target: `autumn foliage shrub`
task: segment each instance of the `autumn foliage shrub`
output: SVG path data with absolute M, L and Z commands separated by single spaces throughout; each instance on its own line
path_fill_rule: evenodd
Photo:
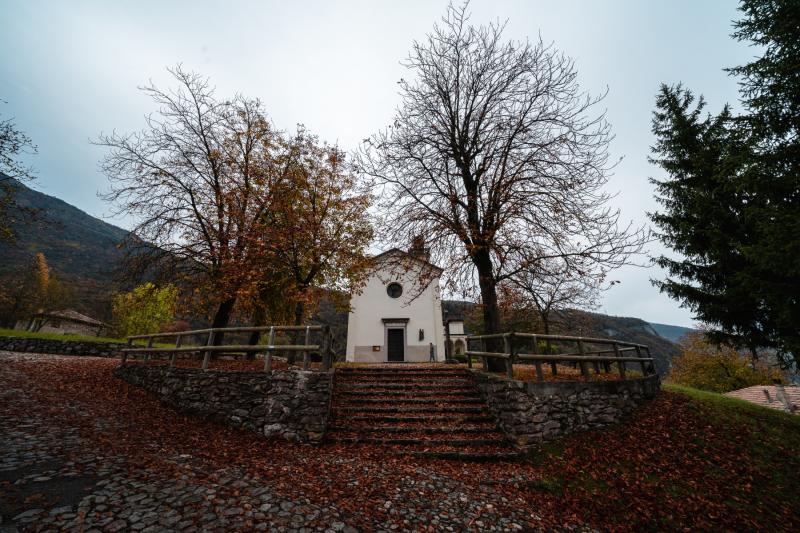
M 114 300 L 113 311 L 116 332 L 121 336 L 146 334 L 159 332 L 165 325 L 173 322 L 177 307 L 178 289 L 174 286 L 156 287 L 153 283 L 147 282 L 126 293 L 117 295 Z
M 772 384 L 774 380 L 782 378 L 779 370 L 741 353 L 732 347 L 715 345 L 706 341 L 703 333 L 695 333 L 686 336 L 681 343 L 682 352 L 673 362 L 667 381 L 699 389 L 721 393 L 756 385 Z

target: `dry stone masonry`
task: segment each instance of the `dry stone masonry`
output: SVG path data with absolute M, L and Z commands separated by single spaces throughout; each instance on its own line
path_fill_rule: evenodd
M 156 394 L 162 402 L 183 411 L 195 414 L 223 423 L 257 432 L 268 437 L 279 437 L 289 441 L 318 442 L 322 439 L 328 421 L 333 374 L 298 370 L 275 370 L 270 373 L 254 372 L 205 372 L 201 370 L 137 364 L 126 364 L 115 369 L 116 376 Z
M 621 421 L 638 406 L 655 397 L 660 387 L 659 377 L 655 375 L 644 378 L 618 381 L 572 382 L 523 382 L 475 371 L 473 375 L 476 383 L 500 427 L 517 448 L 524 449 L 541 442 L 549 441 L 576 432 L 603 427 Z
M 420 446 L 433 454 L 467 459 L 512 456 L 513 448 L 503 449 L 509 441 L 518 451 L 577 432 L 599 428 L 621 421 L 641 404 L 655 397 L 660 385 L 658 376 L 618 381 L 591 381 L 527 382 L 467 369 L 375 368 L 339 369 L 335 406 L 336 419 L 329 429 L 335 372 L 316 372 L 297 370 L 278 370 L 270 372 L 205 372 L 199 369 L 170 367 L 165 365 L 128 364 L 117 367 L 114 374 L 130 383 L 156 394 L 165 404 L 218 422 L 291 441 L 319 443 L 330 429 L 326 439 L 340 442 L 381 443 L 416 449 Z
M 74 355 L 104 357 L 120 357 L 120 350 L 127 346 L 122 343 L 94 342 L 86 341 L 66 340 L 16 336 L 0 336 L 0 351 L 65 355 Z

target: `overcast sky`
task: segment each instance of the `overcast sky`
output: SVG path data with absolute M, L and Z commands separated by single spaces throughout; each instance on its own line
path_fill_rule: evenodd
M 137 88 L 151 80 L 162 87 L 171 83 L 164 68 L 179 63 L 210 77 L 221 95 L 241 94 L 261 99 L 277 126 L 289 130 L 300 122 L 328 141 L 352 151 L 362 139 L 389 124 L 398 100 L 396 81 L 409 75 L 399 63 L 407 55 L 413 39 L 420 39 L 445 12 L 447 0 L 256 2 L 149 1 L 123 2 L 4 0 L 0 5 L 0 55 L 0 115 L 11 116 L 39 147 L 39 154 L 29 159 L 38 171 L 34 188 L 62 199 L 96 216 L 127 228 L 127 221 L 107 219 L 110 209 L 96 194 L 106 188 L 106 178 L 97 171 L 102 150 L 88 143 L 102 131 L 128 132 L 143 127 L 143 115 L 155 108 Z M 613 157 L 624 157 L 608 184 L 625 219 L 646 225 L 646 211 L 656 209 L 649 177 L 662 175 L 647 163 L 654 96 L 660 83 L 681 82 L 706 96 L 712 111 L 737 100 L 737 83 L 721 69 L 746 62 L 756 51 L 730 39 L 731 21 L 738 18 L 735 0 L 681 1 L 526 1 L 474 0 L 471 5 L 473 23 L 508 19 L 506 36 L 511 39 L 544 39 L 575 59 L 582 86 L 593 93 L 610 89 L 605 103 L 616 138 L 611 147 Z M 648 279 L 664 275 L 659 270 L 629 267 L 616 272 L 612 277 L 622 282 L 605 294 L 600 312 L 690 327 L 692 315 L 652 287 Z M 648 252 L 658 254 L 662 248 L 654 243 Z

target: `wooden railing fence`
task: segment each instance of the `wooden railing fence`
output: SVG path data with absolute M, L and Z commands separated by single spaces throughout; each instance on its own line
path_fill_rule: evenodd
M 467 337 L 467 364 L 472 369 L 472 356 L 481 358 L 484 370 L 488 370 L 488 359 L 500 359 L 505 361 L 508 378 L 513 378 L 513 364 L 520 362 L 532 362 L 535 367 L 537 381 L 544 381 L 542 364 L 549 364 L 552 374 L 557 375 L 557 363 L 576 363 L 580 366 L 581 374 L 585 377 L 590 376 L 587 364 L 592 363 L 595 373 L 599 374 L 601 364 L 606 372 L 610 372 L 612 363 L 616 363 L 621 377 L 625 379 L 627 363 L 638 363 L 644 376 L 656 374 L 654 360 L 650 354 L 649 348 L 645 345 L 610 339 L 510 332 L 506 333 L 482 335 L 471 335 Z M 577 352 L 567 353 L 540 353 L 540 342 L 545 343 L 546 351 L 550 351 L 553 345 L 560 346 L 566 344 L 575 346 Z M 496 346 L 502 341 L 503 346 L 502 351 L 488 351 L 487 342 Z M 471 350 L 471 343 L 480 343 L 480 350 Z M 587 350 L 587 346 L 601 346 L 600 349 Z M 528 352 L 522 351 L 527 348 Z
M 302 366 L 304 370 L 309 370 L 310 354 L 317 351 L 322 357 L 322 371 L 328 371 L 333 363 L 332 334 L 329 326 L 310 325 L 304 326 L 275 326 L 211 328 L 178 332 L 137 335 L 127 337 L 128 348 L 122 350 L 121 364 L 125 364 L 129 355 L 143 354 L 146 362 L 154 353 L 170 353 L 169 364 L 174 366 L 177 353 L 195 352 L 204 354 L 202 365 L 203 370 L 207 370 L 212 352 L 238 353 L 264 353 L 264 372 L 270 372 L 272 368 L 272 357 L 276 351 L 286 351 L 301 352 L 303 356 Z M 221 333 L 224 339 L 227 333 L 268 333 L 267 344 L 216 344 L 215 341 Z M 276 334 L 282 332 L 304 332 L 304 344 L 275 344 Z M 176 338 L 175 347 L 153 347 L 154 341 L 161 338 Z M 205 344 L 184 346 L 183 342 L 187 337 L 205 335 Z M 134 347 L 134 341 L 147 340 L 147 347 Z M 311 338 L 319 332 L 317 344 L 311 344 Z

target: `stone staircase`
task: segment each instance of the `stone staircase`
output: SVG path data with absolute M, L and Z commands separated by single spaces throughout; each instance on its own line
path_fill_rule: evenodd
M 393 366 L 358 367 L 342 368 L 336 370 L 332 408 L 332 420 L 325 438 L 328 442 L 386 445 L 392 447 L 394 453 L 465 460 L 512 460 L 518 456 L 499 430 L 466 369 L 459 368 L 410 366 L 398 364 Z

